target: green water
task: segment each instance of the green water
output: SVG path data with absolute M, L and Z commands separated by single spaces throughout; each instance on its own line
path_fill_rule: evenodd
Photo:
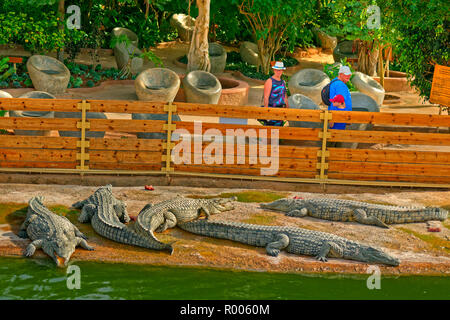
M 86 262 L 72 262 L 80 268 L 81 278 L 81 289 L 67 289 L 67 279 L 66 269 L 57 269 L 49 259 L 0 258 L 0 299 L 159 299 L 163 300 L 206 299 L 364 299 L 450 299 L 450 277 L 385 277 L 381 276 L 381 290 L 368 290 L 366 284 L 367 276 L 327 276 L 288 274 L 279 274 L 263 272 L 239 272 L 177 267 L 162 267 Z

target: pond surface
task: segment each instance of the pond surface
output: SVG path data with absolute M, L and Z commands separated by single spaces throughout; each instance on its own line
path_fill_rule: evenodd
M 369 275 L 357 276 L 286 274 L 259 272 L 226 271 L 209 269 L 174 267 L 162 267 L 91 262 L 71 262 L 80 269 L 80 289 L 68 289 L 67 284 L 74 284 L 73 279 L 74 272 L 66 273 L 67 269 L 59 269 L 48 259 L 0 258 L 0 299 L 156 299 L 160 300 L 223 299 L 261 299 L 373 299 L 450 299 L 450 277 L 383 277 L 381 274 L 380 289 L 369 290 L 365 284 Z

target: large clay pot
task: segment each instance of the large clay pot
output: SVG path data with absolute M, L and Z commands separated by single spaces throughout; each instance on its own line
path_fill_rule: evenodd
M 318 105 L 322 102 L 321 93 L 322 88 L 330 82 L 329 77 L 323 72 L 319 70 L 313 69 L 303 69 L 294 74 L 290 79 L 288 85 L 291 94 L 295 94 L 298 93 L 309 97 L 312 101 Z
M 337 45 L 333 51 L 333 57 L 335 62 L 339 62 L 345 58 L 350 59 L 355 59 L 359 58 L 357 52 L 353 53 L 353 41 L 346 40 L 337 44 Z
M 379 105 L 376 102 L 376 101 L 369 96 L 363 93 L 359 92 L 351 92 L 352 106 L 352 111 L 378 112 L 380 111 Z M 347 125 L 345 130 L 371 130 L 374 125 L 365 123 L 361 124 L 357 123 Z M 354 149 L 358 147 L 358 142 L 351 143 L 353 142 L 339 142 L 336 147 L 348 148 L 352 148 Z
M 176 29 L 181 40 L 187 42 L 191 41 L 195 25 L 195 19 L 190 16 L 183 14 L 173 14 L 170 20 L 170 24 Z
M 64 93 L 68 85 L 70 78 L 70 72 L 66 66 L 58 60 L 54 58 L 42 55 L 32 55 L 26 63 L 29 75 L 35 89 L 39 91 L 47 92 L 53 94 L 59 94 Z
M 318 105 L 312 100 L 306 96 L 299 94 L 295 94 L 288 97 L 289 108 L 299 109 L 316 110 L 320 109 Z M 319 122 L 297 121 L 289 121 L 289 127 L 315 128 L 321 128 L 322 124 Z
M 247 63 L 251 65 L 258 65 L 260 64 L 257 44 L 251 42 L 245 41 L 241 43 L 240 48 L 240 55 L 242 60 Z
M 355 72 L 352 81 L 353 84 L 359 92 L 361 92 L 373 98 L 378 105 L 381 106 L 384 100 L 385 92 L 384 88 L 376 81 L 371 77 L 363 73 L 359 72 Z
M 151 101 L 156 101 L 173 102 L 174 99 L 180 87 L 180 78 L 174 71 L 164 68 L 152 68 L 141 72 L 135 81 L 136 92 L 140 100 Z M 168 117 L 167 114 L 132 113 L 132 119 L 143 120 L 160 120 L 167 121 Z M 138 138 L 147 139 L 166 139 L 166 133 L 150 132 L 136 134 Z M 172 115 L 172 121 L 181 121 L 180 117 L 177 115 Z
M 213 104 L 217 104 L 220 98 L 222 89 L 221 83 L 219 81 L 213 74 L 203 71 L 198 70 L 188 73 L 183 79 L 183 86 L 185 93 L 187 102 L 194 103 Z
M 133 46 L 138 47 L 138 36 L 132 31 L 126 28 L 118 27 L 117 27 L 112 30 L 112 36 L 114 37 L 118 37 L 125 34 L 130 41 Z
M 326 50 L 330 49 L 332 51 L 336 48 L 337 44 L 337 38 L 329 35 L 322 31 L 318 29 L 315 30 L 321 44 L 322 49 Z
M 210 72 L 214 74 L 216 73 L 220 73 L 224 72 L 226 64 L 227 54 L 226 49 L 225 51 L 224 47 L 219 44 L 215 43 L 209 43 L 209 56 L 211 67 L 211 68 Z
M 9 110 L 9 117 L 20 117 L 41 118 L 54 118 L 54 111 L 23 111 Z M 55 99 L 55 97 L 47 92 L 37 91 L 31 91 L 20 96 L 17 98 L 23 98 L 44 99 Z M 15 135 L 38 136 L 50 136 L 50 130 L 15 130 Z
M 132 44 L 127 45 L 124 43 L 118 43 L 113 49 L 116 62 L 119 70 L 122 70 L 127 64 L 131 58 L 131 68 L 130 70 L 132 74 L 137 74 L 142 70 L 144 61 L 139 56 L 143 53 L 137 47 Z
M 152 69 L 147 69 L 140 73 L 134 82 L 137 96 L 138 96 L 139 100 L 152 101 L 174 102 L 173 101 L 180 87 L 180 77 L 173 71 L 166 68 L 150 68 Z

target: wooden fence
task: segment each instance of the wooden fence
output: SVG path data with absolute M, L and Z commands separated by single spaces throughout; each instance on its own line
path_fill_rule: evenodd
M 76 173 L 85 174 L 145 174 L 184 175 L 329 184 L 351 184 L 393 186 L 450 187 L 450 116 L 396 113 L 379 113 L 262 108 L 246 106 L 205 105 L 201 104 L 103 100 L 35 99 L 1 98 L 0 110 L 81 112 L 80 118 L 0 118 L 0 129 L 27 130 L 80 131 L 81 138 L 50 136 L 0 135 L 0 172 Z M 278 127 L 247 125 L 222 124 L 211 121 L 212 117 L 304 121 L 317 123 L 316 128 Z M 370 125 L 367 130 L 329 130 L 329 121 Z M 131 120 L 131 113 L 167 114 L 168 120 Z M 139 132 L 163 133 L 166 139 L 139 139 L 133 136 Z M 86 119 L 86 112 L 99 112 L 108 113 L 108 119 Z M 328 147 L 329 142 L 359 143 L 359 148 L 339 147 Z M 104 131 L 108 133 L 106 138 L 86 138 L 87 131 Z M 208 121 L 196 122 L 186 120 L 193 118 L 185 116 L 207 117 Z M 171 121 L 174 114 L 180 115 L 183 121 Z M 209 135 L 216 139 L 214 145 L 207 139 Z M 384 148 L 374 149 L 373 144 L 382 144 Z M 114 113 L 120 113 L 122 118 L 114 117 Z M 235 138 L 243 135 L 247 135 L 247 139 Z

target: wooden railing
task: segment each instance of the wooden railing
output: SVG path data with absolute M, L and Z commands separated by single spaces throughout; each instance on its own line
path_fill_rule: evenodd
M 168 114 L 168 121 L 142 120 L 122 119 L 109 115 L 108 119 L 66 118 L 0 118 L 0 129 L 25 130 L 81 131 L 81 138 L 49 136 L 0 135 L 0 172 L 47 172 L 93 174 L 146 174 L 187 175 L 315 183 L 439 187 L 450 188 L 450 116 L 396 113 L 378 113 L 264 108 L 247 106 L 230 106 L 136 101 L 47 99 L 14 99 L 2 98 L 0 102 L 0 110 L 79 112 L 83 115 L 88 112 L 118 113 L 122 114 L 141 113 Z M 316 128 L 276 127 L 260 126 L 255 120 L 252 125 L 220 124 L 210 118 L 216 117 L 316 122 Z M 233 144 L 220 143 L 213 153 L 211 142 L 205 140 L 205 134 L 226 136 L 231 130 L 240 130 L 237 135 L 256 133 L 258 140 L 232 138 Z M 365 130 L 330 130 L 327 125 L 329 121 L 338 122 L 368 124 L 373 128 Z M 152 132 L 163 133 L 166 139 L 138 139 L 133 135 L 139 132 Z M 105 131 L 121 138 L 85 138 L 84 133 L 91 131 Z M 328 147 L 328 142 L 359 142 L 359 148 Z M 180 140 L 191 137 L 184 145 L 183 161 L 175 157 L 181 143 L 173 139 L 181 132 Z M 188 120 L 186 116 L 209 117 L 200 125 Z M 362 144 L 402 145 L 386 148 L 374 149 Z M 263 170 L 273 166 L 275 161 L 277 170 L 268 174 Z M 173 114 L 179 114 L 183 121 L 172 121 Z M 272 135 L 276 138 L 280 145 L 270 143 Z M 261 141 L 268 141 L 267 151 Z M 277 150 L 276 159 L 271 156 Z M 213 159 L 206 157 L 205 153 L 210 154 Z M 201 136 L 203 141 L 195 142 Z

